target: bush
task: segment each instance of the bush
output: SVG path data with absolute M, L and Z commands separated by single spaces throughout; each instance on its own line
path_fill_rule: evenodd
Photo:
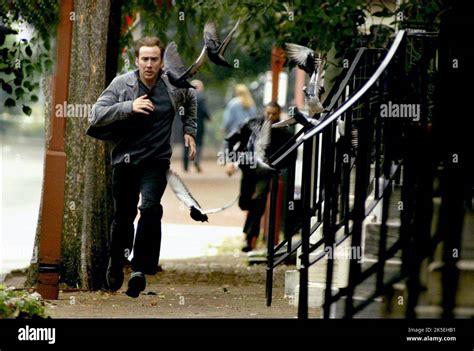
M 3 285 L 0 285 L 0 319 L 11 318 L 27 319 L 34 318 L 46 318 L 44 307 L 44 303 L 41 297 L 38 293 L 29 293 L 23 290 L 15 290 L 11 287 L 7 288 Z

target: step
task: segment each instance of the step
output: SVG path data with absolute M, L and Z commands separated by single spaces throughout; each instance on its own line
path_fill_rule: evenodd
M 285 273 L 284 294 L 285 298 L 290 298 L 295 296 L 296 286 L 298 286 L 300 277 L 299 272 L 298 270 L 287 270 Z
M 382 303 L 382 298 L 376 298 L 373 302 L 357 313 L 353 317 L 353 319 L 376 319 L 380 318 L 380 311 Z M 343 297 L 336 302 L 336 309 L 335 318 L 343 318 L 345 314 L 345 309 L 346 299 L 347 298 Z M 366 300 L 364 298 L 357 296 L 353 296 L 353 305 L 356 306 Z
M 374 259 L 378 257 L 381 226 L 381 222 L 377 222 L 365 221 L 363 233 L 364 233 L 363 238 L 364 258 Z M 387 249 L 397 242 L 400 236 L 400 221 L 388 221 L 387 224 L 387 232 L 386 247 Z M 396 253 L 395 257 L 401 258 L 401 250 Z
M 367 297 L 374 293 L 376 288 L 377 273 L 374 273 L 362 282 L 355 290 L 355 295 L 363 297 Z M 384 282 L 386 283 L 400 272 L 401 266 L 401 259 L 394 258 L 386 261 L 384 269 Z M 362 271 L 365 271 L 378 261 L 376 259 L 364 258 L 361 267 Z
M 408 297 L 408 292 L 405 281 L 401 281 L 401 282 L 393 284 L 391 292 L 383 295 L 383 303 L 380 310 L 381 314 L 381 318 L 405 318 L 406 310 L 406 304 Z M 420 293 L 418 299 L 418 306 L 427 306 L 429 303 L 426 291 Z
M 382 298 L 383 303 L 382 303 L 380 311 L 380 317 L 386 319 L 390 318 L 393 319 L 401 319 L 405 318 L 405 311 L 406 307 L 407 295 L 406 285 L 403 283 L 397 283 L 392 285 L 392 290 L 388 293 L 383 295 Z
M 462 240 L 461 259 L 466 260 L 474 260 L 474 211 L 466 210 L 464 218 L 463 227 Z
M 333 260 L 333 287 L 345 287 L 348 283 L 350 258 L 354 257 L 358 259 L 362 259 L 362 254 L 361 250 L 352 250 L 350 243 L 350 239 L 346 240 L 338 246 L 334 246 L 326 249 L 320 249 L 310 254 L 310 261 L 319 256 L 322 252 L 326 252 L 326 256 L 321 259 L 309 267 L 308 274 L 308 278 L 309 282 L 326 284 L 327 267 L 328 259 Z
M 314 232 L 312 236 L 310 236 L 310 241 L 309 239 L 310 244 L 314 244 L 320 240 L 322 238 L 323 234 L 323 225 L 320 225 L 316 231 Z M 299 258 L 301 255 L 301 245 L 297 250 L 297 258 L 296 263 L 297 269 L 300 269 L 301 265 L 301 261 Z M 310 226 L 312 227 L 317 223 L 317 219 L 316 215 L 311 217 Z
M 423 306 L 416 306 L 415 310 L 418 319 L 438 319 L 442 318 L 442 307 L 435 305 L 425 305 Z M 468 307 L 460 306 L 462 307 L 457 307 L 453 309 L 454 318 L 459 319 L 469 318 L 470 319 L 474 318 L 474 307 Z
M 473 290 L 474 284 L 474 260 L 461 260 L 456 263 L 459 270 L 459 279 L 456 297 L 456 305 L 464 307 L 474 307 L 474 294 Z M 428 293 L 429 303 L 433 305 L 441 305 L 442 299 L 442 270 L 444 263 L 437 261 L 431 263 L 428 268 L 429 273 L 427 285 Z
M 315 283 L 308 283 L 308 308 L 322 308 L 324 302 L 324 298 L 326 286 L 325 284 Z M 294 305 L 298 307 L 299 301 L 299 297 L 300 285 L 298 284 L 295 289 L 294 301 Z M 336 305 L 334 304 L 331 309 L 330 318 L 336 318 Z M 333 296 L 338 292 L 338 288 L 331 288 Z M 322 318 L 322 312 L 321 315 Z

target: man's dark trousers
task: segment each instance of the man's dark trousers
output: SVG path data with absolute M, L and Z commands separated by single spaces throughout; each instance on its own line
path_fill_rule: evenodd
M 140 214 L 133 249 L 132 270 L 142 272 L 146 274 L 155 274 L 157 270 L 161 241 L 161 221 L 163 210 L 160 202 L 167 184 L 166 173 L 170 164 L 169 160 L 150 160 L 136 164 L 122 162 L 114 165 L 113 172 L 112 186 L 114 202 L 114 214 L 111 231 L 110 257 L 114 263 L 123 264 L 132 247 L 134 235 L 134 220 L 137 214 L 137 207 L 140 193 L 142 197 L 140 208 Z
M 260 232 L 260 224 L 261 218 L 265 211 L 268 193 L 270 188 L 270 183 L 271 179 L 269 175 L 265 174 L 258 175 L 255 170 L 250 170 L 243 168 L 242 171 L 242 175 L 239 202 L 239 207 L 243 210 L 248 210 L 246 219 L 243 230 L 246 235 L 247 243 L 250 245 L 253 239 L 258 237 Z

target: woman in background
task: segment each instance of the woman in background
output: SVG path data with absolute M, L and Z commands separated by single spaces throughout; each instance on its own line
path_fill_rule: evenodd
M 257 114 L 255 103 L 249 90 L 244 84 L 236 84 L 234 92 L 235 97 L 230 100 L 227 105 L 224 112 L 223 125 L 222 129 L 226 135 L 235 131 L 238 130 L 241 124 L 250 117 L 255 117 Z

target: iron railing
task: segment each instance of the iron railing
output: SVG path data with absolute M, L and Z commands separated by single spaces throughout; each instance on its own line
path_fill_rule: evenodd
M 300 221 L 293 221 L 293 227 L 285 225 L 285 238 L 279 245 L 274 246 L 277 186 L 272 186 L 268 246 L 266 296 L 268 307 L 272 301 L 273 270 L 301 246 L 299 278 L 298 318 L 308 318 L 308 270 L 311 265 L 317 264 L 331 252 L 349 239 L 351 252 L 361 252 L 363 228 L 369 216 L 381 208 L 376 262 L 364 268 L 359 257 L 350 257 L 348 283 L 333 294 L 334 272 L 334 259 L 327 259 L 324 301 L 323 309 L 325 318 L 329 318 L 332 305 L 345 298 L 344 317 L 351 318 L 390 289 L 396 281 L 405 280 L 408 291 L 406 317 L 415 318 L 415 309 L 422 286 L 420 282 L 420 267 L 423 260 L 432 255 L 440 237 L 431 234 L 433 203 L 433 182 L 435 175 L 436 155 L 431 151 L 432 141 L 429 127 L 436 110 L 434 92 L 437 63 L 437 37 L 428 33 L 411 35 L 399 30 L 389 50 L 358 49 L 351 61 L 350 67 L 343 72 L 326 99 L 329 112 L 322 116 L 322 122 L 314 127 L 304 127 L 284 146 L 269 158 L 271 165 L 277 169 L 295 154 L 298 147 L 303 146 Z M 375 277 L 374 288 L 357 304 L 354 299 L 355 292 L 371 277 Z M 401 256 L 401 269 L 394 274 L 386 274 L 386 262 L 397 255 Z M 394 220 L 400 223 L 399 235 L 395 238 L 388 238 L 388 227 Z M 286 199 L 292 202 L 294 194 L 294 178 L 289 177 Z M 443 306 L 452 310 L 454 293 L 444 296 Z M 412 113 L 403 117 L 394 117 L 395 111 L 390 108 L 404 109 Z M 291 241 L 297 231 L 301 231 L 301 241 Z M 311 239 L 318 230 L 322 228 L 322 236 Z M 290 164 L 288 174 L 294 174 L 294 164 Z M 400 211 L 393 213 L 394 200 Z M 273 178 L 273 185 L 278 179 L 278 171 Z M 445 316 L 453 312 L 446 311 Z

